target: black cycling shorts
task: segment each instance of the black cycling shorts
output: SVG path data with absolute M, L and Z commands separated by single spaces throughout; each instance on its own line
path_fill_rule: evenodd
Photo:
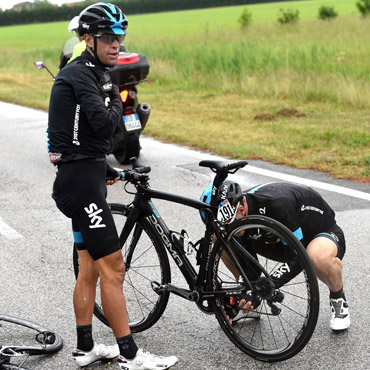
M 338 252 L 337 251 L 337 256 L 341 261 L 343 258 L 346 250 L 346 246 L 344 234 L 341 228 L 336 224 L 333 225 L 333 226 L 324 232 L 321 232 L 315 235 L 315 239 L 317 237 L 325 237 L 331 240 L 336 244 Z
M 87 250 L 94 260 L 104 257 L 117 251 L 120 249 L 118 237 L 112 214 L 106 200 L 106 162 L 92 159 L 87 159 L 58 165 L 57 175 L 54 183 L 52 196 L 56 203 L 59 210 L 68 217 L 72 219 L 72 225 L 74 238 L 78 250 Z
M 281 262 L 285 262 L 289 260 L 294 257 L 289 249 L 286 248 L 283 242 L 279 241 L 275 243 L 271 240 L 269 240 L 268 236 L 253 240 L 248 240 L 248 236 L 246 234 L 242 243 L 251 253 L 257 253 L 268 258 Z M 331 240 L 336 244 L 337 248 L 337 257 L 342 260 L 346 250 L 346 246 L 344 234 L 341 228 L 336 224 L 335 224 L 327 230 L 319 233 L 312 237 L 305 238 L 301 241 L 305 249 L 311 241 L 317 237 L 325 237 Z

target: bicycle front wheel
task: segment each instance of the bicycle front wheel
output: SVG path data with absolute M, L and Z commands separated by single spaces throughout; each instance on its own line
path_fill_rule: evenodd
M 120 235 L 120 240 L 123 258 L 126 264 L 126 271 L 123 288 L 126 302 L 127 312 L 130 328 L 133 333 L 143 331 L 154 325 L 162 315 L 167 305 L 169 297 L 169 293 L 157 294 L 153 289 L 151 283 L 154 281 L 160 284 L 168 284 L 171 280 L 170 267 L 166 251 L 162 243 L 158 238 L 149 221 L 145 218 L 139 218 L 128 236 Z M 122 205 L 116 204 L 110 204 L 116 227 L 118 231 L 122 230 L 127 218 L 125 210 Z M 100 298 L 100 286 L 98 282 L 94 313 L 96 317 L 106 325 L 110 325 L 104 313 Z M 75 249 L 74 254 L 74 263 L 76 278 L 78 274 L 78 255 Z
M 40 355 L 53 353 L 59 351 L 63 345 L 63 341 L 59 334 L 43 326 L 33 322 L 18 318 L 6 315 L 0 315 L 0 369 L 21 369 L 28 355 Z
M 224 309 L 227 301 L 226 297 L 214 299 L 214 311 L 220 325 L 228 337 L 239 349 L 258 360 L 265 361 L 282 361 L 294 356 L 303 349 L 311 337 L 317 323 L 319 308 L 319 293 L 317 279 L 311 262 L 303 246 L 288 228 L 274 220 L 263 216 L 248 216 L 229 225 L 228 244 L 232 246 L 234 241 L 241 242 L 240 236 L 249 234 L 251 243 L 259 238 L 267 237 L 269 241 L 275 240 L 281 240 L 283 249 L 276 259 L 276 253 L 272 256 L 255 248 L 253 252 L 260 264 L 270 276 L 277 272 L 289 258 L 294 256 L 299 264 L 298 273 L 293 279 L 278 289 L 273 289 L 269 297 L 264 297 L 254 312 L 257 318 L 252 318 L 247 315 L 240 320 L 231 324 L 227 318 Z M 218 240 L 213 249 L 210 259 L 209 279 L 211 290 L 221 291 L 225 289 L 237 289 L 241 286 L 246 286 L 239 271 L 230 269 L 230 258 Z M 237 258 L 251 283 L 266 281 L 261 268 L 255 263 Z M 275 299 L 271 296 L 273 291 L 278 293 L 279 299 Z M 242 294 L 240 297 L 233 296 L 242 300 Z M 248 250 L 247 246 L 240 244 Z

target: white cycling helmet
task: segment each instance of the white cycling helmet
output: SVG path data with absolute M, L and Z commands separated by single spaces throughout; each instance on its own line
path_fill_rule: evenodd
M 68 30 L 70 33 L 77 32 L 79 25 L 79 16 L 75 16 L 70 22 L 68 26 Z

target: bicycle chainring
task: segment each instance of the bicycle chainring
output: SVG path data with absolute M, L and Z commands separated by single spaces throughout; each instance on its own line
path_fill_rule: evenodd
M 214 313 L 213 306 L 213 304 L 209 301 L 211 300 L 206 300 L 202 302 L 196 302 L 197 305 L 200 310 L 204 313 L 210 315 Z M 206 301 L 206 305 L 205 303 Z

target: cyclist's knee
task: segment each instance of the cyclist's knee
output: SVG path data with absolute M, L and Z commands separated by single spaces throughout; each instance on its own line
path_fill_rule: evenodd
M 337 247 L 335 243 L 327 238 L 322 237 L 318 237 L 309 243 L 306 250 L 311 259 L 313 263 L 319 263 L 317 264 L 326 263 L 336 257 L 337 253 Z
M 80 250 L 79 252 L 78 250 L 79 264 L 79 278 L 82 279 L 97 280 L 99 273 L 98 267 L 96 263 L 91 257 L 87 250 Z
M 114 284 L 122 284 L 124 277 L 126 268 L 122 258 L 121 251 L 116 252 L 97 260 L 101 280 L 109 281 Z

